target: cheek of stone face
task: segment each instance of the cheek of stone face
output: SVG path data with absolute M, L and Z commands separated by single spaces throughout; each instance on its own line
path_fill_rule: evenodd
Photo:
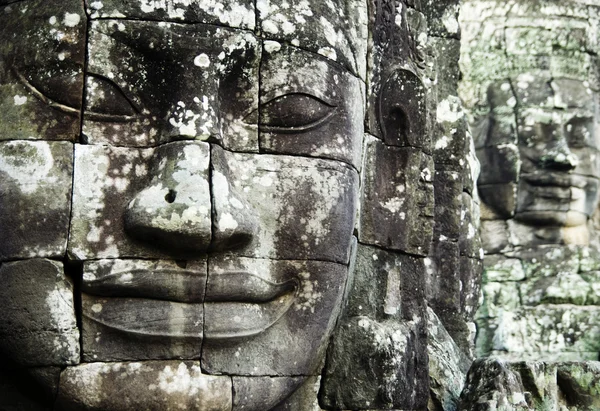
M 231 250 L 233 254 L 251 257 L 289 259 L 311 259 L 347 263 L 357 203 L 358 175 L 354 169 L 343 163 L 336 161 L 278 155 L 258 155 L 227 152 L 213 145 L 212 152 L 214 210 L 216 227 L 213 240 L 218 243 L 232 235 L 239 226 L 251 224 L 254 228 L 250 243 L 241 250 Z
M 0 259 L 9 259 L 43 257 L 63 257 L 65 250 L 69 223 L 73 152 L 73 144 L 65 142 L 30 141 L 9 141 L 0 143 L 0 222 L 2 237 L 0 241 Z

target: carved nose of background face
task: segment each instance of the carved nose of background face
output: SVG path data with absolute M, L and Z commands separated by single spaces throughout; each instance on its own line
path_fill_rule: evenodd
M 155 159 L 151 172 L 152 177 L 148 185 L 131 200 L 124 215 L 125 228 L 128 235 L 150 246 L 175 254 L 204 253 L 211 243 L 211 202 L 209 180 L 209 169 L 210 149 L 208 143 L 179 141 L 160 146 L 153 155 Z
M 546 153 L 544 153 L 540 158 L 541 166 L 546 169 L 561 171 L 570 171 L 576 168 L 579 163 L 578 157 L 569 150 L 569 149 L 565 142 L 564 144 L 547 147 Z

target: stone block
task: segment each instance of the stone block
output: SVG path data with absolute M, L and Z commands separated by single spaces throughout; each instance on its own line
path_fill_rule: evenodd
M 196 3 L 169 0 L 158 3 L 145 3 L 134 1 L 127 1 L 105 0 L 101 2 L 86 0 L 86 10 L 92 19 L 121 18 L 140 20 L 169 21 L 192 23 L 204 23 L 251 30 L 255 30 L 255 8 L 253 3 L 238 1 L 219 6 L 215 3 L 204 3 L 200 6 Z
M 65 255 L 71 206 L 73 149 L 72 144 L 67 142 L 25 141 L 0 142 L 0 179 L 3 183 L 0 187 L 0 229 L 2 236 L 0 243 L 0 260 L 39 257 L 61 257 Z
M 480 223 L 480 236 L 482 244 L 482 247 L 486 254 L 496 254 L 506 249 L 509 245 L 509 235 L 507 223 L 503 220 L 482 220 Z
M 108 361 L 163 359 L 199 359 L 201 354 L 204 320 L 203 304 L 192 304 L 154 299 L 109 297 L 105 298 L 82 294 L 82 348 L 83 360 L 87 362 Z
M 296 260 L 302 259 L 331 261 L 346 264 L 349 260 L 352 235 L 358 199 L 358 174 L 354 168 L 339 161 L 283 155 L 232 153 L 213 146 L 211 155 L 212 177 L 213 206 L 217 221 L 215 227 L 213 249 L 245 257 Z
M 62 140 L 77 141 L 80 131 L 80 116 L 82 103 L 87 21 L 82 2 L 77 0 L 69 0 L 62 2 L 50 2 L 41 0 L 26 3 L 12 4 L 3 8 L 0 20 L 0 140 Z
M 181 141 L 146 149 L 102 146 L 98 145 L 76 145 L 73 198 L 73 211 L 68 251 L 77 259 L 132 257 L 152 258 L 203 252 L 209 246 L 211 235 L 211 203 L 208 177 L 209 147 L 207 143 Z
M 261 32 L 265 38 L 291 44 L 299 48 L 322 55 L 338 63 L 366 82 L 367 32 L 367 2 L 359 0 L 338 0 L 330 2 L 309 4 L 301 3 L 291 7 L 281 0 L 267 0 L 258 7 L 258 20 Z
M 456 344 L 452 338 L 446 331 L 443 325 L 432 309 L 428 307 L 428 341 L 427 348 L 429 360 L 430 392 L 433 401 L 440 406 L 442 410 L 455 409 L 463 387 L 467 372 L 471 362 Z
M 477 156 L 481 164 L 481 170 L 478 181 L 478 185 L 506 185 L 512 183 L 517 183 L 521 164 L 519 150 L 517 146 L 513 144 L 505 144 L 500 146 L 489 146 L 477 150 Z M 493 207 L 494 203 L 487 202 Z
M 385 248 L 421 255 L 427 255 L 433 229 L 433 212 L 434 204 L 432 180 L 434 169 L 432 158 L 412 148 L 403 148 L 386 146 L 374 139 L 367 142 L 363 168 L 363 186 L 361 194 L 362 200 L 359 221 L 359 241 Z
M 259 42 L 251 32 L 207 25 L 181 24 L 152 21 L 113 19 L 91 21 L 90 26 L 87 67 L 90 74 L 86 78 L 86 97 L 82 130 L 84 140 L 92 144 L 111 144 L 119 146 L 149 147 L 176 140 L 219 141 L 225 148 L 241 151 L 258 151 L 258 132 L 256 120 L 252 121 L 252 114 L 258 112 L 258 74 L 260 55 Z M 141 4 L 128 1 L 119 5 L 138 9 Z M 165 8 L 148 6 L 159 12 Z M 240 6 L 239 11 L 244 14 L 243 8 L 250 6 Z
M 276 260 L 224 256 L 210 259 L 208 279 L 204 310 L 204 342 L 202 350 L 202 368 L 210 373 L 244 376 L 279 376 L 316 375 L 340 310 L 348 276 L 348 266 L 322 261 Z
M 435 206 L 435 217 L 434 234 L 440 242 L 446 239 L 453 241 L 457 241 L 461 233 L 461 217 L 462 201 L 463 183 L 458 172 L 436 171 L 433 183 L 434 184 Z
M 40 259 L 3 263 L 0 267 L 0 299 L 3 303 L 3 314 L 0 318 L 0 352 L 4 358 L 10 358 L 16 365 L 32 367 L 53 365 L 64 366 L 78 363 L 80 355 L 79 338 L 79 331 L 76 324 L 72 283 L 64 274 L 62 264 L 50 260 Z
M 197 411 L 222 410 L 232 411 L 232 384 L 230 376 L 216 376 L 203 374 L 198 362 L 188 361 L 148 361 L 142 362 L 89 363 L 67 368 L 62 372 L 56 407 L 64 411 L 87 410 L 108 410 L 131 411 L 135 410 L 164 411 L 184 410 Z
M 518 258 L 510 258 L 500 254 L 501 255 L 489 255 L 484 258 L 484 267 L 485 265 L 483 276 L 484 282 L 495 282 L 518 281 L 525 279 L 524 262 Z
M 360 164 L 364 125 L 364 86 L 361 81 L 327 58 L 317 56 L 313 53 L 273 41 L 265 41 L 260 76 L 261 96 L 258 122 L 260 127 L 259 141 L 261 152 L 326 158 L 343 161 L 352 165 L 358 169 Z
M 518 310 L 521 305 L 521 298 L 520 289 L 518 283 L 511 281 L 499 283 L 490 281 L 482 285 L 483 298 L 483 302 L 477 313 L 477 318 L 481 319 L 488 318 L 494 318 L 501 317 L 504 313 Z
M 401 322 L 390 320 L 379 322 L 366 317 L 352 317 L 341 322 L 329 348 L 328 363 L 324 373 L 320 400 L 325 408 L 343 409 L 423 409 L 426 405 L 429 386 L 427 368 L 427 356 L 422 350 L 426 348 L 421 328 L 425 323 L 411 321 Z
M 495 354 L 500 357 L 506 355 L 513 359 L 517 355 L 524 359 L 535 359 L 552 358 L 556 360 L 573 360 L 573 353 L 582 353 L 580 357 L 587 353 L 600 351 L 600 325 L 597 320 L 599 308 L 590 306 L 556 305 L 544 304 L 532 307 L 526 307 L 510 312 L 505 312 L 494 321 L 495 324 L 487 324 L 490 330 L 489 339 L 493 342 L 492 347 Z

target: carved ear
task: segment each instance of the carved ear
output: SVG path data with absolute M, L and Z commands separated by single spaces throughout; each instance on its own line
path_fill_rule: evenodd
M 420 147 L 426 132 L 426 104 L 425 89 L 419 77 L 411 71 L 400 69 L 389 76 L 381 90 L 379 97 L 378 115 L 384 141 L 387 145 L 400 146 L 409 146 Z

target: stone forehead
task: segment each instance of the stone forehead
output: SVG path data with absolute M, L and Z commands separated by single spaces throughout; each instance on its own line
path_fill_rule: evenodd
M 225 0 L 221 2 L 214 0 L 136 0 L 125 2 L 114 0 L 86 0 L 86 9 L 91 19 L 101 18 L 147 20 L 162 22 L 202 23 L 252 31 L 261 39 L 283 42 L 319 54 L 339 63 L 364 80 L 366 74 L 367 8 L 366 0 L 305 0 L 289 2 L 288 0 Z

